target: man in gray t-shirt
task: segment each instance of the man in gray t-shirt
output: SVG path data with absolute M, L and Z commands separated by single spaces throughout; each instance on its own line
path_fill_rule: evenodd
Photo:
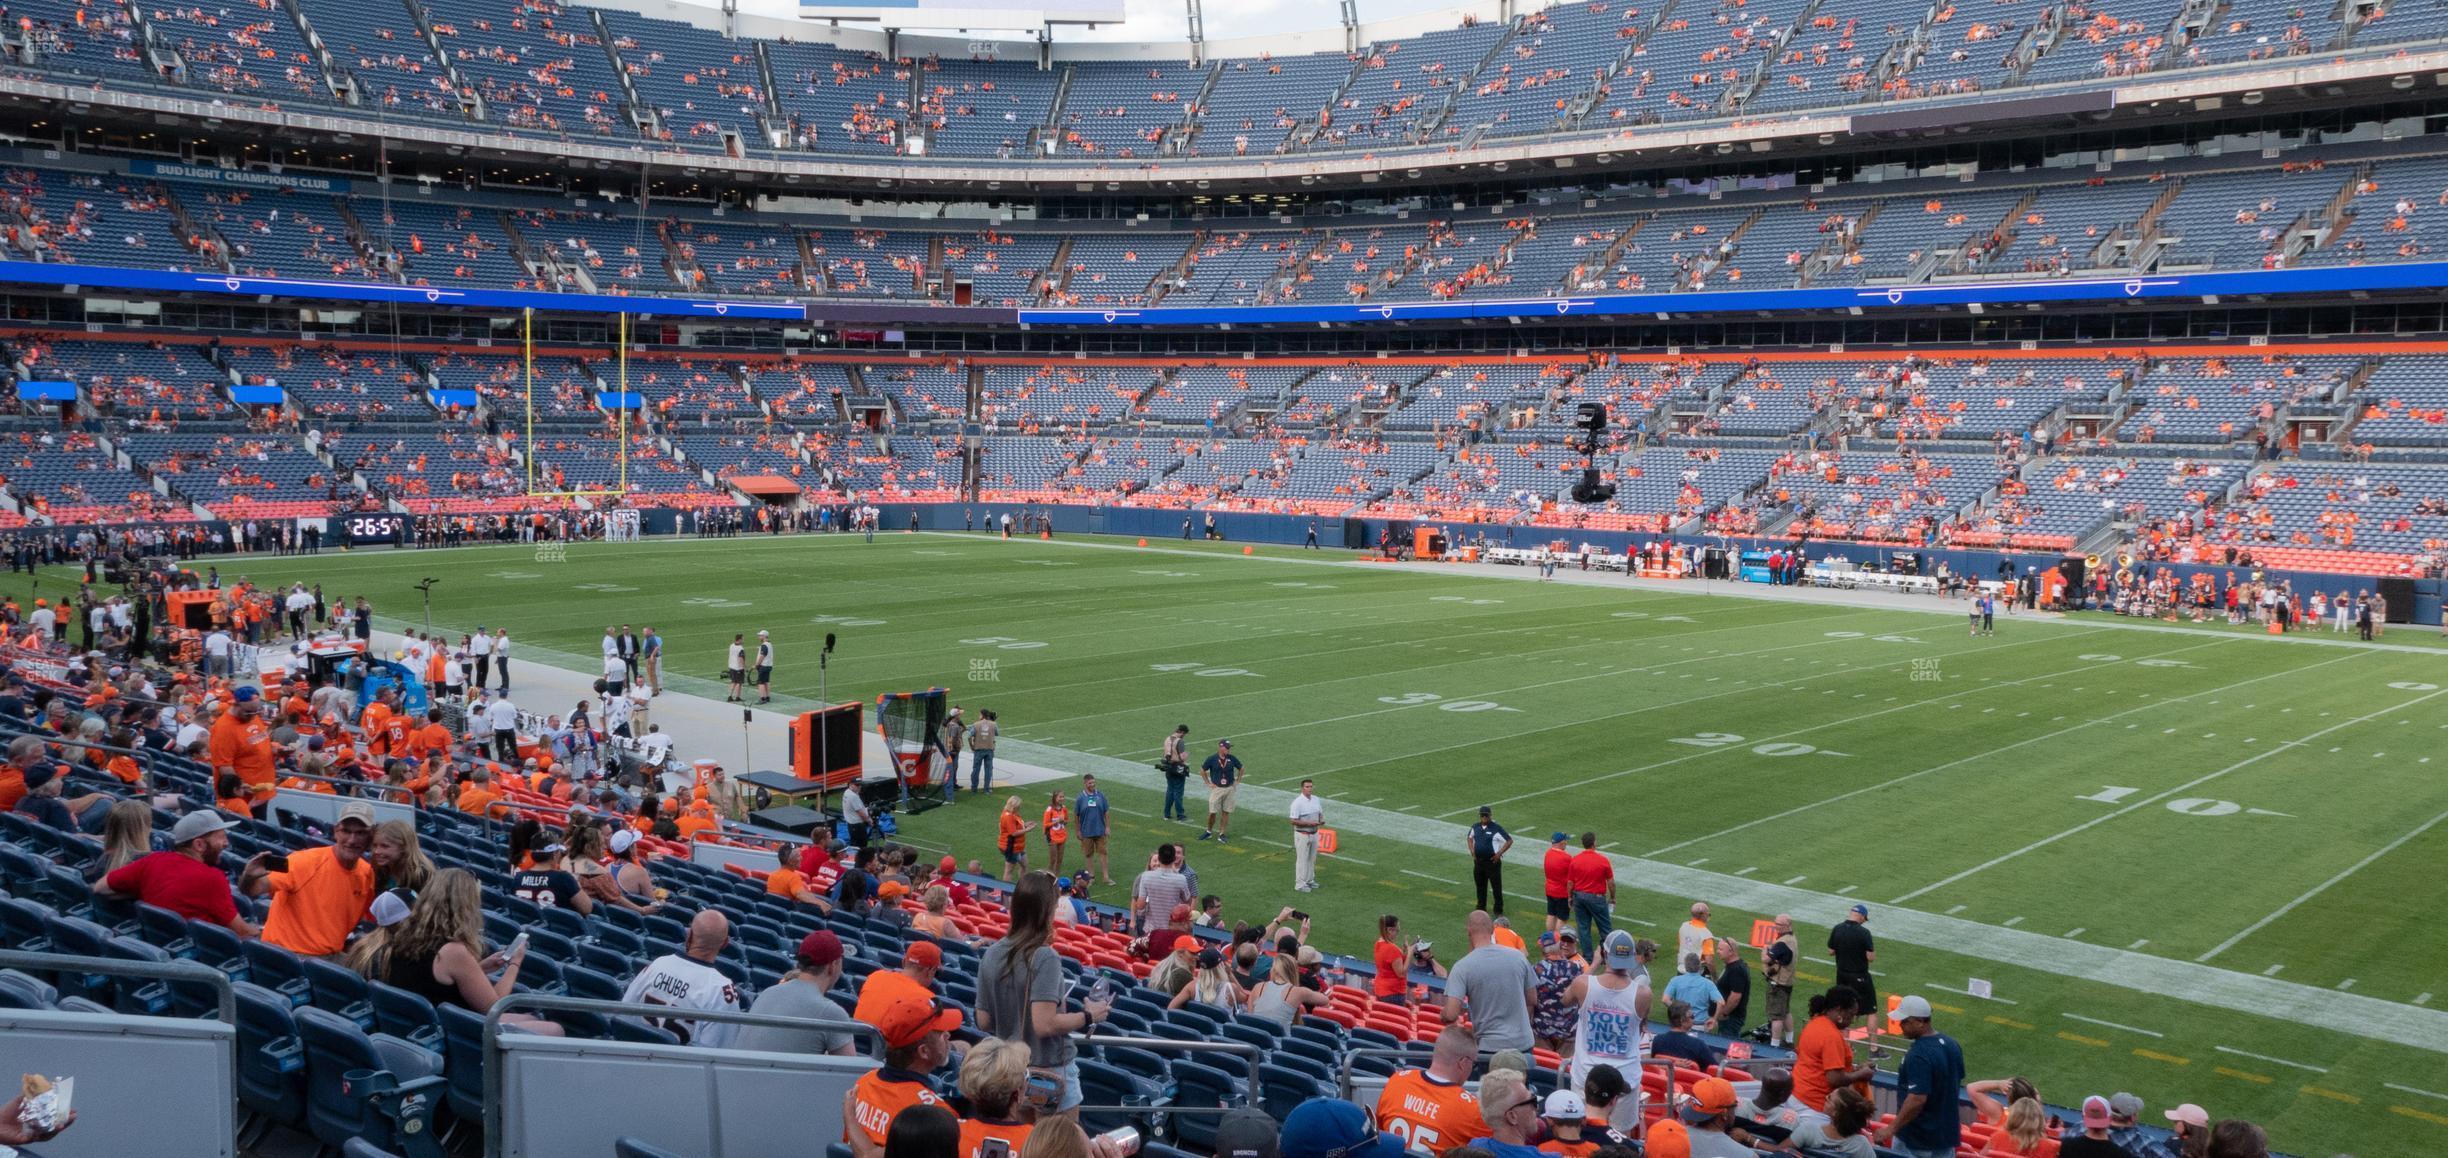
M 1465 926 L 1471 948 L 1450 970 L 1445 985 L 1442 1019 L 1449 1024 L 1459 1022 L 1466 1011 L 1476 1031 L 1481 1050 L 1532 1049 L 1533 1041 L 1530 1012 L 1535 1000 L 1536 974 L 1523 952 L 1493 943 L 1494 921 L 1486 911 L 1472 911 Z
M 799 945 L 797 970 L 759 996 L 748 1012 L 761 1015 L 804 1018 L 836 1022 L 850 1022 L 850 1014 L 825 995 L 841 979 L 843 948 L 837 936 L 827 929 L 808 934 Z M 743 1025 L 729 1048 L 782 1053 L 852 1055 L 857 1052 L 853 1034 L 847 1030 Z

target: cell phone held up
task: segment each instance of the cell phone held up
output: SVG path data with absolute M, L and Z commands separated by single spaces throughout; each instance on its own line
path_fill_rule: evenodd
M 285 854 L 276 853 L 266 855 L 261 861 L 264 871 L 268 873 L 287 873 L 290 869 L 289 857 Z

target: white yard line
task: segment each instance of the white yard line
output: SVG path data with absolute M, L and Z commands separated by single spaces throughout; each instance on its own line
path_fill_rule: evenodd
M 2361 724 L 2448 693 L 2448 689 L 2442 689 L 2325 727 L 2297 741 L 2276 745 L 2227 766 L 2066 829 L 1895 898 L 1890 904 L 1900 904 L 1963 880 L 2037 850 L 2178 795 L 2266 759 L 2339 730 Z M 2329 886 L 2325 883 L 2201 958 L 2205 960 Z M 2343 879 L 2355 869 L 2349 869 L 2327 883 Z M 2447 813 L 2425 825 L 2425 829 L 2448 817 Z M 2354 867 L 2358 869 L 2381 854 L 2377 853 Z
M 1921 987 L 1992 1002 L 2007 1005 L 2016 1005 L 2020 1003 L 2010 999 L 1998 997 L 1993 994 L 1985 998 L 1977 997 L 1965 988 L 1953 987 L 1938 983 L 1922 982 Z
M 2382 1083 L 2385 1088 L 2440 1100 L 2448 1101 L 2448 1095 L 2432 1091 L 2391 1083 Z
M 2134 1027 L 2070 1012 L 2065 1012 L 2063 1017 L 2089 1024 L 2147 1036 L 2154 1038 L 2165 1038 L 2165 1033 Z
M 2443 812 L 2287 903 L 2199 956 L 2196 961 L 2207 962 L 2334 886 L 2448 819 L 2448 812 Z
M 2213 1046 L 2216 1051 L 2232 1055 L 2323 1074 L 2330 1072 L 2326 1068 L 2262 1054 L 2235 1049 L 2221 1045 Z

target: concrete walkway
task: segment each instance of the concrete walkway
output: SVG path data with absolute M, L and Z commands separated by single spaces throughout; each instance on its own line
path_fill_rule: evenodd
M 640 734 L 648 723 L 674 738 L 673 756 L 681 761 L 713 759 L 735 774 L 789 770 L 789 726 L 798 715 L 819 706 L 813 701 L 778 694 L 770 706 L 724 703 L 727 685 L 697 676 L 666 676 L 663 691 L 632 730 Z M 601 655 L 579 656 L 513 640 L 510 697 L 518 708 L 539 715 L 567 716 L 580 701 L 602 704 L 592 685 L 601 672 Z M 897 775 L 868 704 L 863 726 L 862 768 L 867 779 Z M 1031 784 L 1068 775 L 999 753 L 995 768 L 996 786 Z M 405 622 L 378 618 L 373 640 L 377 651 L 389 652 L 403 646 Z

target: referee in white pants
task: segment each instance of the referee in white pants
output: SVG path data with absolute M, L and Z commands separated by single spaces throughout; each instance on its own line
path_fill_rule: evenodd
M 1318 853 L 1319 833 L 1323 823 L 1322 800 L 1315 795 L 1312 780 L 1301 781 L 1300 792 L 1291 802 L 1288 815 L 1293 829 L 1293 844 L 1295 852 L 1295 889 L 1302 892 L 1315 891 L 1318 887 L 1315 875 L 1315 866 Z

